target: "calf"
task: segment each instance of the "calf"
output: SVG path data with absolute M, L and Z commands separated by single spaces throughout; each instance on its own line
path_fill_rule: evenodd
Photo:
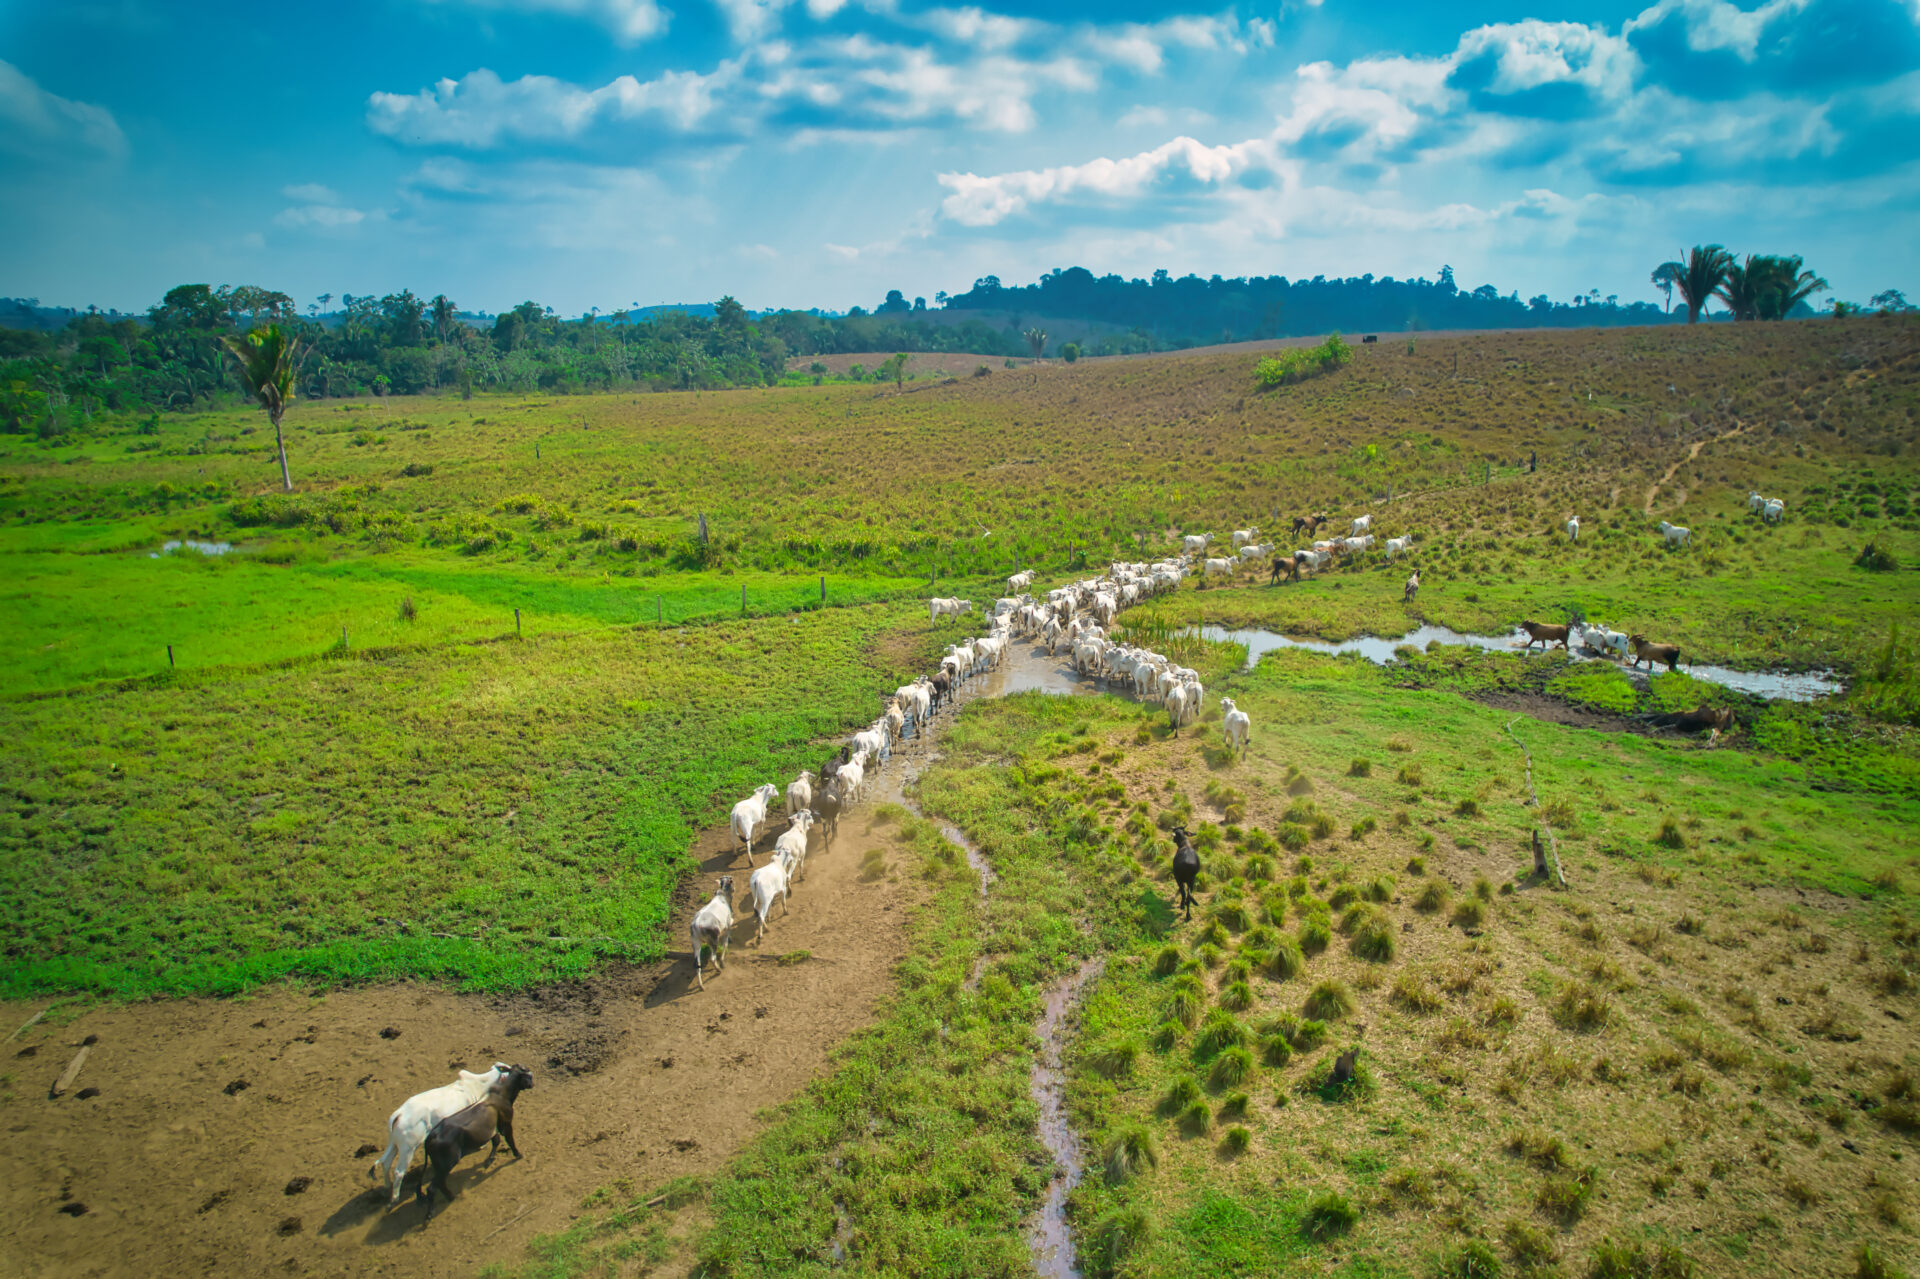
M 1414 602 L 1421 585 L 1418 571 L 1416 569 L 1405 582 L 1403 590 L 1403 602 L 1409 604 Z
M 1665 663 L 1670 672 L 1675 671 L 1681 651 L 1680 646 L 1652 644 L 1644 635 L 1634 634 L 1628 637 L 1634 653 L 1633 667 L 1637 668 L 1644 659 L 1650 672 L 1656 661 Z
M 1529 650 L 1534 642 L 1541 643 L 1544 652 L 1552 643 L 1558 642 L 1563 649 L 1567 649 L 1570 630 L 1569 625 L 1547 625 L 1528 620 L 1522 622 L 1519 627 L 1531 636 L 1525 649 Z
M 491 1165 L 503 1138 L 516 1159 L 521 1157 L 513 1134 L 513 1107 L 518 1094 L 534 1085 L 530 1070 L 516 1064 L 492 1084 L 484 1098 L 438 1122 L 427 1136 L 424 1148 L 430 1171 L 422 1181 L 418 1195 L 426 1204 L 426 1220 L 432 1220 L 434 1190 L 450 1202 L 452 1195 L 446 1179 L 455 1165 L 467 1155 L 477 1152 L 484 1144 L 490 1148 L 482 1167 Z
M 1576 516 L 1568 520 L 1565 528 L 1570 543 L 1577 543 L 1580 527 L 1580 521 Z
M 1189 839 L 1185 826 L 1175 826 L 1172 832 L 1176 840 L 1176 848 L 1172 863 L 1172 872 L 1177 888 L 1176 910 L 1184 908 L 1186 921 L 1190 921 L 1194 898 L 1193 887 L 1201 867 L 1200 857 Z
M 1299 562 L 1294 555 L 1272 557 L 1270 572 L 1270 584 L 1276 584 L 1284 577 L 1297 582 L 1299 578 Z

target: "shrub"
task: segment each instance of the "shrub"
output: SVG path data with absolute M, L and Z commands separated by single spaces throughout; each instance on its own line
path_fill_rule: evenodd
M 1499 1279 L 1503 1272 L 1501 1262 L 1488 1246 L 1478 1241 L 1472 1241 L 1449 1251 L 1443 1256 L 1437 1271 L 1439 1279 Z
M 1545 1178 L 1535 1193 L 1535 1201 L 1540 1210 L 1567 1225 L 1575 1221 L 1584 1213 L 1591 1199 L 1597 1174 L 1593 1168 L 1572 1170 Z
M 1162 1103 L 1162 1108 L 1166 1113 L 1177 1114 L 1201 1098 L 1202 1092 L 1197 1082 L 1191 1076 L 1181 1076 L 1172 1083 Z
M 1468 797 L 1459 801 L 1454 810 L 1456 815 L 1464 817 L 1476 817 L 1481 815 L 1481 808 L 1476 798 Z
M 1116 1207 L 1101 1217 L 1095 1226 L 1092 1235 L 1095 1260 L 1105 1273 L 1117 1273 L 1131 1254 L 1153 1236 L 1152 1219 L 1140 1208 Z M 980 373 L 988 372 L 983 364 Z
M 1242 1046 L 1249 1042 L 1250 1035 L 1245 1025 L 1227 1011 L 1217 1009 L 1208 1013 L 1195 1044 L 1195 1053 L 1204 1058 L 1229 1047 Z
M 1239 1086 L 1253 1073 L 1254 1065 L 1253 1057 L 1247 1047 L 1235 1046 L 1223 1050 L 1214 1061 L 1209 1074 L 1209 1083 L 1215 1090 Z
M 1136 1066 L 1142 1049 L 1136 1040 L 1125 1038 L 1110 1043 L 1089 1056 L 1089 1063 L 1096 1072 L 1107 1078 L 1119 1078 L 1131 1075 Z
M 1159 1149 L 1157 1141 L 1150 1130 L 1141 1125 L 1133 1124 L 1119 1131 L 1108 1144 L 1105 1154 L 1105 1168 L 1108 1181 L 1112 1184 L 1121 1184 L 1149 1168 L 1156 1167 L 1159 1161 Z
M 1356 956 L 1377 963 L 1391 962 L 1397 954 L 1397 931 L 1392 920 L 1374 907 L 1359 923 L 1352 936 L 1350 949 Z
M 1862 1243 L 1856 1253 L 1856 1279 L 1906 1279 L 1905 1274 L 1890 1263 L 1868 1243 Z
M 1329 1030 L 1325 1021 L 1313 1018 L 1306 1018 L 1293 1022 L 1288 1032 L 1289 1041 L 1297 1052 L 1309 1052 L 1323 1045 L 1329 1037 Z
M 1316 985 L 1305 1000 L 1303 1010 L 1308 1018 L 1324 1021 L 1338 1020 L 1352 1015 L 1357 1005 L 1351 991 L 1343 982 L 1336 980 L 1327 980 Z
M 1359 840 L 1370 834 L 1377 829 L 1377 819 L 1370 815 L 1353 823 L 1350 829 L 1350 837 L 1355 840 Z
M 1292 936 L 1282 934 L 1275 941 L 1270 964 L 1268 970 L 1275 979 L 1285 981 L 1295 977 L 1304 969 L 1305 959 L 1301 943 Z
M 1357 901 L 1361 896 L 1359 888 L 1349 884 L 1341 884 L 1328 898 L 1328 905 L 1335 910 L 1343 910 Z
M 1414 908 L 1421 913 L 1430 914 L 1444 910 L 1450 902 L 1450 892 L 1446 884 L 1438 880 L 1429 879 L 1414 901 Z
M 1360 1212 L 1345 1196 L 1331 1190 L 1324 1190 L 1314 1195 L 1309 1201 L 1302 1219 L 1302 1231 L 1314 1239 L 1325 1239 L 1347 1233 L 1358 1221 Z
M 1896 557 L 1873 541 L 1869 541 L 1855 558 L 1854 564 L 1866 570 L 1880 572 L 1893 572 L 1898 570 L 1900 566 Z
M 410 623 L 417 619 L 417 609 L 411 597 L 404 597 L 399 606 L 398 613 L 399 620 Z

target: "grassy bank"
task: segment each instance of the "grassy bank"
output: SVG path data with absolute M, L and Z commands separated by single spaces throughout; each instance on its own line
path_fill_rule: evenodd
M 1069 1103 L 1092 1158 L 1071 1214 L 1088 1273 L 1141 1275 L 1490 1273 L 1489 1263 L 1537 1274 L 1664 1264 L 1674 1273 L 1798 1274 L 1869 1244 L 1897 1258 L 1910 1241 L 1903 1161 L 1910 1154 L 1914 933 L 1916 796 L 1813 790 L 1800 763 L 1739 738 L 1728 748 L 1520 720 L 1571 889 L 1557 892 L 1529 876 L 1532 815 L 1511 713 L 1364 663 L 1286 653 L 1224 687 L 1255 717 L 1251 757 L 1233 762 L 1210 725 L 1169 738 L 1162 720 L 1112 698 L 974 705 L 922 786 L 927 805 L 972 833 L 1003 878 L 983 905 L 965 868 L 925 825 L 908 822 L 902 851 L 939 886 L 917 921 L 897 1005 L 721 1175 L 648 1209 L 639 1191 L 550 1246 L 530 1274 L 590 1273 L 639 1243 L 718 1273 L 816 1272 L 1025 1273 L 1016 1233 L 1045 1185 L 1025 1088 L 1040 990 L 1085 955 L 1106 957 L 1072 1043 Z M 1167 826 L 1190 824 L 1206 860 L 1194 922 L 1170 922 Z M 1335 1057 L 1352 1048 L 1355 1080 L 1333 1083 Z M 988 960 L 976 993 L 963 980 L 979 957 Z M 1430 685 L 1472 674 L 1425 670 Z

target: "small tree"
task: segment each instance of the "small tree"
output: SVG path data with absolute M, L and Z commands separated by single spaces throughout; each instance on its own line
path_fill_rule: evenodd
M 1068 343 L 1061 348 L 1061 357 L 1069 364 L 1075 364 L 1083 352 L 1079 345 L 1075 343 Z
M 904 372 L 909 356 L 905 353 L 896 353 L 881 365 L 878 372 L 883 378 L 889 376 L 896 382 L 897 388 L 903 388 L 904 382 Z
M 1689 324 L 1696 323 L 1707 302 L 1726 281 L 1734 260 L 1732 254 L 1718 244 L 1693 247 L 1685 263 L 1673 261 L 1661 265 L 1655 272 L 1656 279 L 1664 274 L 1670 275 L 1687 306 Z
M 282 426 L 284 412 L 295 396 L 295 380 L 304 352 L 287 331 L 276 323 L 243 335 L 227 335 L 221 339 L 238 366 L 237 373 L 243 387 L 267 412 L 274 429 L 284 492 L 293 492 Z
M 1029 345 L 1033 359 L 1037 361 L 1043 355 L 1048 336 L 1045 331 L 1036 327 L 1027 329 L 1023 335 Z

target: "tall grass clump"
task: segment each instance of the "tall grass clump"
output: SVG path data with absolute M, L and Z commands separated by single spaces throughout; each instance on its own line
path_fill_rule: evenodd
M 1151 1130 L 1140 1124 L 1132 1124 L 1117 1132 L 1107 1145 L 1104 1157 L 1105 1172 L 1109 1183 L 1117 1185 L 1125 1182 L 1144 1171 L 1158 1166 L 1160 1154 L 1159 1145 Z
M 1315 1239 L 1325 1239 L 1348 1233 L 1358 1221 L 1361 1212 L 1344 1195 L 1332 1190 L 1324 1190 L 1314 1195 L 1309 1201 L 1302 1219 L 1302 1232 Z
M 1321 1021 L 1338 1020 L 1352 1015 L 1356 1007 L 1356 1002 L 1350 989 L 1340 980 L 1329 980 L 1316 984 L 1304 1002 L 1303 1011 L 1307 1017 Z

